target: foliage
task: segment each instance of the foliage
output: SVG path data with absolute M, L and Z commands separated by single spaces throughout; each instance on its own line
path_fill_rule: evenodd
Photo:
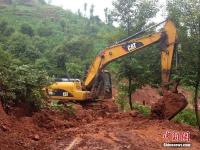
M 151 111 L 151 109 L 147 106 L 142 105 L 138 103 L 134 103 L 133 106 L 134 109 L 137 110 L 145 116 L 149 116 L 149 115 Z
M 84 38 L 80 36 L 81 37 L 75 37 L 70 39 L 66 39 L 66 41 L 61 44 L 61 45 L 57 47 L 50 53 L 52 62 L 56 66 L 57 74 L 54 73 L 55 75 L 60 76 L 68 75 L 75 78 L 75 77 L 79 78 L 84 74 L 85 68 L 84 66 L 87 64 L 91 55 L 90 51 L 92 51 L 93 46 L 89 39 L 88 38 Z
M 52 29 L 49 27 L 40 27 L 37 31 L 39 35 L 39 36 L 43 37 L 47 37 L 52 35 L 53 33 Z
M 110 34 L 115 28 L 111 26 L 104 24 L 97 16 L 93 16 L 94 6 L 91 7 L 91 18 L 87 18 L 86 16 L 79 15 L 79 16 L 67 10 L 49 5 L 42 0 L 35 0 L 31 5 L 23 3 L 21 0 L 17 0 L 7 5 L 2 9 L 0 11 L 0 89 L 0 99 L 4 101 L 5 103 L 12 102 L 16 103 L 22 101 L 33 103 L 40 107 L 44 102 L 42 89 L 51 82 L 50 77 L 65 77 L 68 73 L 71 78 L 82 78 L 85 71 L 85 65 L 89 64 L 98 51 L 105 47 L 107 43 L 107 39 L 104 38 L 104 33 Z
M 16 33 L 12 35 L 9 39 L 6 46 L 5 46 L 8 51 L 14 55 L 12 56 L 14 56 L 21 59 L 22 60 L 26 62 L 33 62 L 40 57 L 40 52 L 36 49 L 35 48 L 31 40 L 30 41 L 30 37 L 19 33 Z
M 134 32 L 142 30 L 147 24 L 150 18 L 154 17 L 156 14 L 158 10 L 156 6 L 154 1 L 140 0 L 128 0 L 130 1 L 122 0 L 117 0 L 113 2 L 113 4 L 114 8 L 112 12 L 112 17 L 113 17 L 115 21 L 119 22 L 121 27 L 127 34 L 129 36 Z M 132 110 L 132 104 L 132 92 L 142 84 L 138 78 L 139 77 L 144 74 L 144 70 L 141 65 L 140 67 L 138 64 L 134 64 L 133 60 L 131 56 L 126 58 L 121 62 L 121 66 L 119 70 L 120 76 L 122 76 L 128 80 L 128 85 L 129 87 L 127 93 L 128 91 L 129 103 Z M 132 83 L 133 80 L 133 85 Z
M 67 112 L 71 115 L 75 115 L 75 110 L 73 106 L 73 103 L 62 104 L 58 101 L 54 100 L 52 100 L 50 104 L 51 109 L 55 109 L 61 111 L 62 111 L 62 112 L 67 110 Z
M 128 79 L 130 76 L 132 81 L 131 90 L 132 92 L 136 90 L 136 89 L 141 87 L 146 81 L 146 76 L 145 72 L 146 73 L 144 69 L 138 62 L 135 58 L 130 57 L 130 59 L 123 59 L 121 60 L 122 62 L 119 67 L 118 73 L 118 77 L 120 80 L 127 79 Z
M 129 35 L 134 32 L 139 31 L 144 27 L 150 18 L 154 17 L 158 10 L 158 9 L 156 6 L 156 5 L 155 1 L 149 0 L 117 0 L 113 2 L 114 10 L 112 11 L 112 15 L 115 21 L 119 22 L 122 27 Z
M 1 22 L 0 23 L 0 42 L 4 42 L 4 40 L 12 34 L 15 30 L 11 27 L 9 26 L 7 22 L 3 21 Z
M 198 0 L 191 0 L 193 1 L 185 0 L 183 1 L 177 0 L 173 1 L 168 1 L 168 5 L 167 6 L 170 18 L 175 22 L 178 29 L 179 37 L 180 48 L 179 50 L 180 58 L 180 62 L 181 62 L 179 70 L 182 77 L 184 83 L 188 85 L 193 85 L 195 84 L 196 76 L 198 65 L 198 57 L 199 45 L 198 41 L 199 41 L 198 35 L 200 34 L 199 31 L 199 23 L 198 16 L 200 16 L 199 11 L 199 6 L 200 4 Z
M 21 24 L 21 30 L 20 28 L 21 33 L 26 34 L 32 37 L 33 35 L 34 37 L 34 32 L 31 26 L 27 24 L 23 24 L 22 26 Z
M 128 103 L 126 99 L 127 95 L 125 92 L 120 91 L 120 93 L 119 91 L 116 98 L 116 102 L 118 105 L 120 110 L 123 111 L 127 111 L 125 110 L 129 107 L 127 105 Z
M 126 91 L 125 93 L 126 88 L 127 88 L 126 84 L 122 84 L 124 83 L 120 84 L 119 88 L 120 90 L 120 92 L 118 92 L 116 100 L 116 103 L 119 105 L 119 109 L 122 111 L 126 111 L 130 110 L 130 108 L 128 104 L 127 97 L 128 96 Z M 133 105 L 133 109 L 137 110 L 145 116 L 149 116 L 150 112 L 150 108 L 147 106 L 142 105 L 138 103 L 134 103 Z
M 186 110 L 181 111 L 173 120 L 178 122 L 181 123 L 190 124 L 188 125 L 196 126 L 196 117 L 194 111 L 189 109 L 184 109 Z
M 27 65 L 20 65 L 19 61 L 16 60 L 12 58 L 10 54 L 1 50 L 0 51 L 0 56 L 1 60 L 0 64 L 1 68 L 0 73 L 1 74 L 0 79 L 0 98 L 4 103 L 15 102 L 13 103 L 24 102 L 29 102 L 33 104 L 35 104 L 35 106 L 40 107 L 42 103 L 42 99 L 44 95 L 43 96 L 42 88 L 48 85 L 50 80 L 49 79 L 45 71 L 39 70 L 33 66 Z
M 181 47 L 179 51 L 180 51 L 180 58 L 181 64 L 179 70 L 179 74 L 181 75 L 182 81 L 182 82 L 187 85 L 192 86 L 195 88 L 194 94 L 195 92 L 194 101 L 194 106 L 198 125 L 200 131 L 200 118 L 198 108 L 198 94 L 200 82 L 200 48 L 199 50 L 200 44 L 200 11 L 199 13 L 200 4 L 199 0 L 185 0 L 181 1 L 179 0 L 175 0 L 173 1 L 168 1 L 167 6 L 170 18 L 176 23 L 180 37 L 180 41 Z

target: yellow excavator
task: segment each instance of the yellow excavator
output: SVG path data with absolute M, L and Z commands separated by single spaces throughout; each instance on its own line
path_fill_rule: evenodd
M 177 33 L 176 28 L 173 22 L 167 19 L 159 24 L 148 29 L 154 28 L 159 25 L 164 24 L 163 30 L 141 37 L 137 37 L 146 31 L 146 30 L 138 33 L 134 35 L 120 41 L 111 46 L 104 49 L 96 56 L 91 65 L 87 71 L 87 74 L 84 81 L 82 82 L 78 79 L 59 79 L 54 83 L 46 88 L 46 92 L 49 99 L 55 100 L 74 101 L 82 101 L 98 99 L 107 99 L 112 98 L 112 91 L 111 76 L 109 72 L 104 69 L 110 63 L 122 57 L 124 57 L 151 45 L 157 43 L 158 43 L 160 47 L 161 59 L 161 70 L 162 86 L 166 88 L 163 89 L 167 89 L 168 84 L 170 81 L 170 77 L 174 51 L 177 37 Z M 173 113 L 168 115 L 165 119 L 170 119 L 187 106 L 187 101 L 184 101 L 177 109 L 175 106 Z

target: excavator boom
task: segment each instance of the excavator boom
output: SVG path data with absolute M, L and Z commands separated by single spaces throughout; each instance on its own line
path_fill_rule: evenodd
M 128 41 L 119 42 L 121 43 L 107 48 L 102 51 L 97 55 L 89 69 L 86 78 L 84 82 L 84 87 L 85 85 L 86 89 L 90 89 L 94 82 L 95 78 L 104 67 L 111 62 L 122 57 L 124 57 L 130 54 L 142 49 L 143 48 L 153 44 L 157 42 L 159 42 L 161 50 L 161 60 L 162 82 L 167 84 L 170 80 L 170 74 L 172 63 L 174 48 L 174 47 L 176 40 L 176 28 L 171 20 L 167 20 L 165 23 L 163 31 L 148 35 L 144 37 L 133 39 L 135 38 L 129 39 L 126 40 Z

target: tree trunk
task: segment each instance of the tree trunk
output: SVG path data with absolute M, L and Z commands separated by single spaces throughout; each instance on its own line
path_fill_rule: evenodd
M 131 77 L 129 77 L 129 89 L 128 93 L 129 101 L 130 109 L 133 110 L 132 101 L 132 95 L 131 84 L 132 86 L 131 80 L 132 82 Z

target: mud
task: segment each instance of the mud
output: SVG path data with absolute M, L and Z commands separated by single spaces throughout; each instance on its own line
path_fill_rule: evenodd
M 124 150 L 126 149 L 131 150 L 145 150 L 164 149 L 161 144 L 164 142 L 163 135 L 166 131 L 190 131 L 191 137 L 192 149 L 197 150 L 200 146 L 200 136 L 195 128 L 186 125 L 178 124 L 174 122 L 157 120 L 152 120 L 142 115 L 138 112 L 134 111 L 123 113 L 117 111 L 117 107 L 111 99 L 106 101 L 101 101 L 94 103 L 86 103 L 82 105 L 76 104 L 74 107 L 76 113 L 74 115 L 65 111 L 61 112 L 56 110 L 44 109 L 35 113 L 31 116 L 14 116 L 14 111 L 12 115 L 8 115 L 0 108 L 0 149 L 3 150 L 33 150 L 37 149 L 44 150 L 99 150 L 103 149 Z
M 163 93 L 163 97 L 156 103 L 151 107 L 151 118 L 164 119 L 169 119 L 169 120 L 173 118 L 178 113 L 186 107 L 188 103 L 184 95 L 180 93 L 176 93 L 169 91 L 164 91 Z
M 147 85 L 145 87 L 144 85 L 141 89 L 137 89 L 132 95 L 133 102 L 134 101 L 135 101 L 144 105 L 152 106 L 153 105 L 162 97 L 160 94 L 160 93 L 159 89 L 151 87 L 152 86 Z

